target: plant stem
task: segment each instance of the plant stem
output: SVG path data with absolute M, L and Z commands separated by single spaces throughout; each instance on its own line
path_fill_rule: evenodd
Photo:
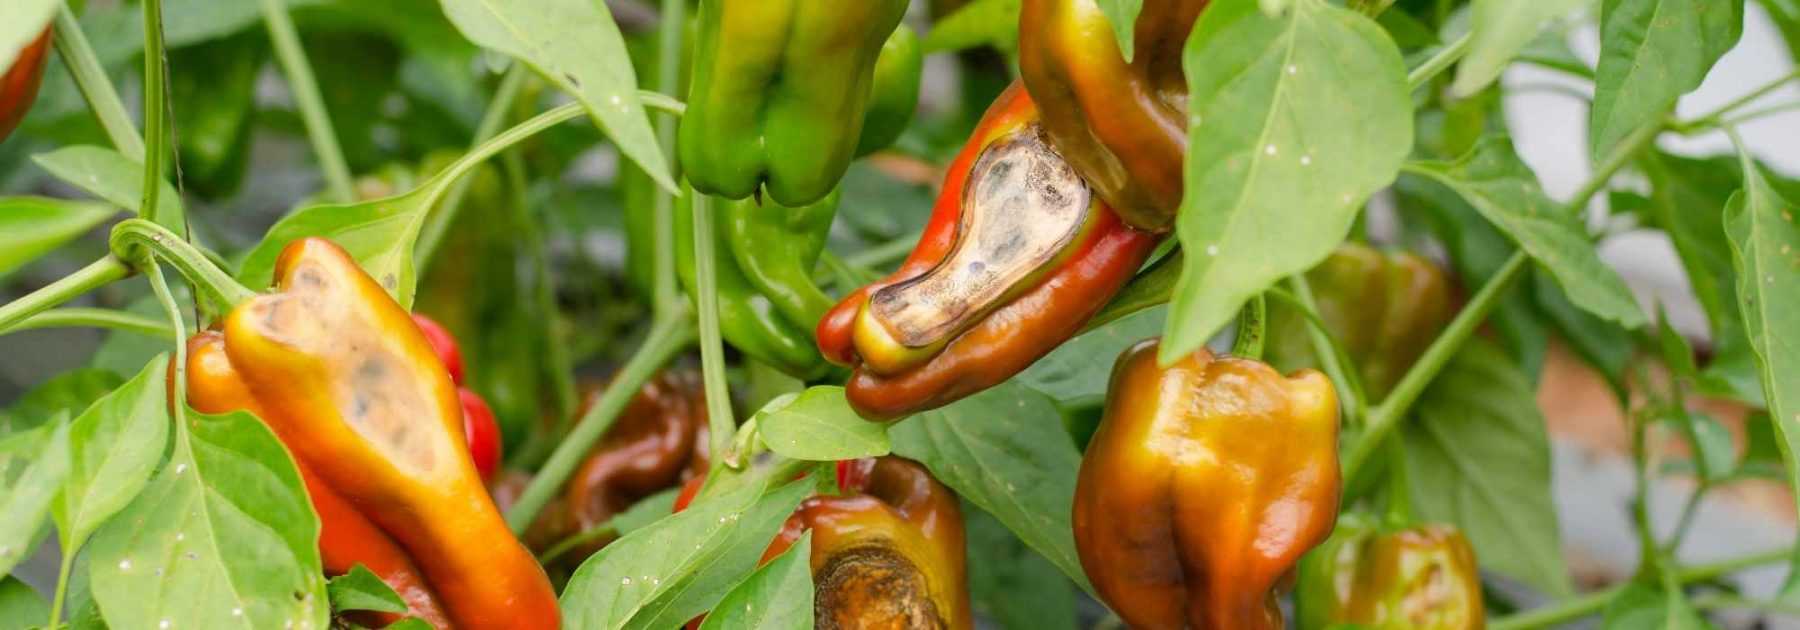
M 615 378 L 555 450 L 506 515 L 507 521 L 514 534 L 523 534 L 547 502 L 563 485 L 591 448 L 614 422 L 626 405 L 658 370 L 693 340 L 691 321 L 689 313 L 679 312 L 670 317 L 657 319 L 643 344 L 621 368 Z
M 578 546 L 595 542 L 605 537 L 617 535 L 617 531 L 610 520 L 595 527 L 579 532 L 560 541 L 555 544 L 538 557 L 539 563 L 546 566 Z
M 536 280 L 530 291 L 535 307 L 544 319 L 544 361 L 552 389 L 558 436 L 566 431 L 579 404 L 574 365 L 567 346 L 560 337 L 563 327 L 558 316 L 555 279 L 546 249 L 542 226 L 538 216 L 530 210 L 526 192 L 527 186 L 524 160 L 517 149 L 502 154 L 503 170 L 508 175 L 508 188 L 513 197 L 509 204 L 514 214 L 513 220 L 518 227 L 525 255 L 529 260 Z
M 1686 133 L 1718 126 L 1727 114 L 1762 97 L 1780 88 L 1790 81 L 1800 78 L 1800 69 L 1796 69 L 1785 75 L 1780 77 L 1689 121 L 1675 123 L 1671 127 L 1678 132 Z
M 55 47 L 79 90 L 111 142 L 120 153 L 132 161 L 142 162 L 145 156 L 144 142 L 117 92 L 107 76 L 71 9 L 64 2 L 59 8 L 55 20 Z
M 433 258 L 448 229 L 454 222 L 464 198 L 474 179 L 473 175 L 465 175 L 458 178 L 442 201 L 427 210 L 428 214 L 415 247 L 415 265 L 421 269 L 425 268 Z M 493 137 L 500 130 L 527 75 L 522 64 L 515 63 L 503 77 L 474 133 L 472 150 Z
M 1266 321 L 1266 303 L 1263 295 L 1259 294 L 1250 299 L 1241 309 L 1237 324 L 1237 328 L 1231 354 L 1237 357 L 1260 361 L 1264 348 Z
M 1408 73 L 1407 80 L 1409 89 L 1415 90 L 1421 87 L 1461 58 L 1469 51 L 1472 41 L 1472 33 L 1467 33 L 1445 46 L 1419 66 Z
M 36 329 L 78 327 L 95 327 L 135 333 L 146 336 L 165 339 L 173 338 L 173 332 L 161 321 L 121 311 L 98 308 L 72 307 L 46 310 L 23 320 L 3 330 L 0 334 Z
M 110 245 L 115 256 L 147 269 L 159 259 L 174 266 L 192 286 L 197 298 L 204 297 L 205 302 L 224 312 L 253 296 L 252 292 L 216 266 L 198 249 L 161 225 L 142 219 L 126 219 L 114 227 L 110 239 Z M 146 250 L 153 258 L 140 255 L 139 248 Z
M 1329 328 L 1319 316 L 1315 296 L 1304 273 L 1298 273 L 1287 278 L 1293 293 L 1274 291 L 1278 296 L 1291 298 L 1311 324 L 1308 328 L 1308 337 L 1323 372 L 1336 384 L 1340 400 L 1345 412 L 1347 423 L 1353 426 L 1359 425 L 1367 418 L 1369 399 L 1360 381 L 1360 376 L 1348 367 L 1351 363 L 1344 354 L 1341 346 L 1333 337 Z
M 477 146 L 420 186 L 431 186 L 424 204 L 428 207 L 434 205 L 446 195 L 451 186 L 493 155 L 552 126 L 581 116 L 584 112 L 580 103 L 569 103 L 544 112 L 512 127 Z M 423 220 L 414 224 L 414 229 L 423 229 Z
M 160 221 L 158 202 L 161 187 L 164 157 L 169 151 L 167 128 L 166 68 L 163 46 L 161 0 L 145 0 L 141 5 L 145 47 L 143 52 L 144 114 L 145 141 L 147 145 L 143 164 L 144 168 L 141 204 L 138 215 L 152 222 Z M 178 227 L 182 232 L 186 231 L 184 225 Z
M 1800 101 L 1779 104 L 1756 110 L 1743 114 L 1731 116 L 1718 123 L 1720 127 L 1728 128 L 1735 127 L 1762 117 L 1791 111 L 1800 110 Z
M 108 255 L 67 276 L 4 305 L 0 305 L 0 331 L 7 331 L 20 322 L 38 313 L 57 306 L 96 288 L 127 277 L 131 270 L 118 258 Z
M 660 317 L 679 308 L 682 297 L 676 283 L 676 272 L 673 252 L 676 235 L 673 227 L 674 195 L 657 185 L 654 195 L 653 233 L 652 308 L 655 315 Z M 663 93 L 675 93 L 679 88 L 680 66 L 687 0 L 661 0 L 655 90 Z M 664 155 L 670 156 L 671 165 L 675 167 L 677 128 L 675 119 L 667 114 L 653 117 L 659 147 Z
M 1576 597 L 1543 607 L 1494 619 L 1488 625 L 1489 630 L 1522 630 L 1557 625 L 1599 612 L 1616 596 L 1625 589 L 1627 585 L 1616 585 L 1603 590 Z M 1693 565 L 1672 571 L 1677 582 L 1686 583 L 1709 580 L 1744 569 L 1785 560 L 1794 552 L 1790 547 L 1765 551 L 1717 562 Z
M 732 413 L 725 375 L 724 354 L 720 332 L 716 275 L 717 263 L 716 259 L 712 199 L 687 188 L 683 193 L 693 195 L 692 203 L 696 274 L 698 281 L 696 298 L 699 324 L 699 340 L 712 453 L 721 454 L 714 463 L 715 470 L 721 463 L 735 467 L 741 462 L 726 462 L 728 453 L 736 427 Z
M 302 117 L 325 179 L 329 196 L 335 201 L 345 203 L 353 199 L 352 178 L 318 87 L 317 81 L 286 8 L 280 0 L 261 0 L 264 19 L 279 62 L 287 78 L 294 101 Z
M 62 560 L 60 564 L 50 610 L 49 622 L 46 628 L 59 628 L 60 616 L 66 598 L 68 582 L 72 570 L 75 557 L 71 550 L 66 545 L 62 552 Z

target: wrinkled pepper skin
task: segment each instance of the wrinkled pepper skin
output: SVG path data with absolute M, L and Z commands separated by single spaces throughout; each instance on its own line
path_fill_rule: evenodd
M 431 623 L 435 628 L 450 628 L 449 623 L 437 596 L 405 551 L 392 539 L 325 482 L 304 462 L 296 460 L 296 465 L 320 521 L 319 545 L 324 568 L 328 575 L 342 575 L 359 563 L 377 575 L 407 602 L 410 614 Z M 240 411 L 250 412 L 260 418 L 268 417 L 226 355 L 223 336 L 213 331 L 203 331 L 189 340 L 187 348 L 187 403 L 201 413 L 218 414 Z M 371 621 L 384 625 L 398 621 L 401 614 L 373 614 Z
M 532 555 L 513 537 L 480 480 L 462 437 L 461 405 L 450 377 L 406 312 L 338 246 L 324 239 L 310 238 L 290 242 L 276 261 L 274 292 L 249 299 L 235 307 L 223 322 L 226 353 L 268 415 L 265 419 L 299 459 L 310 463 L 319 476 L 404 547 L 424 572 L 457 626 L 467 628 L 556 628 L 561 623 L 554 589 Z
M 1043 141 L 1035 107 L 1027 93 L 1016 84 L 997 99 L 949 169 L 942 192 L 916 248 L 893 275 L 847 295 L 819 321 L 816 334 L 820 352 L 831 362 L 856 368 L 845 393 L 853 407 L 867 419 L 888 420 L 944 405 L 1007 380 L 1068 339 L 1133 276 L 1161 237 L 1126 226 Z
M 17 127 L 35 101 L 52 42 L 52 30 L 47 27 L 39 37 L 28 44 L 19 52 L 12 65 L 0 78 L 0 141 L 4 141 Z
M 911 27 L 901 23 L 884 43 L 875 67 L 870 98 L 856 152 L 858 157 L 892 146 L 912 120 L 918 102 L 924 57 L 920 40 Z
M 1480 630 L 1485 628 L 1485 614 L 1477 564 L 1472 547 L 1462 532 L 1449 525 L 1433 524 L 1387 532 L 1379 531 L 1368 523 L 1343 523 L 1325 544 L 1302 560 L 1296 609 L 1300 630 L 1324 630 L 1336 624 L 1354 624 L 1374 630 Z
M 908 0 L 868 0 L 847 3 L 835 0 L 701 0 L 687 110 L 680 123 L 678 149 L 682 170 L 697 191 L 730 199 L 742 199 L 762 190 L 779 205 L 794 207 L 811 204 L 825 197 L 842 177 L 859 144 L 879 52 L 905 12 Z
M 739 266 L 728 233 L 734 215 L 745 214 L 738 204 L 713 200 L 715 281 L 722 337 L 741 352 L 798 379 L 809 380 L 822 376 L 829 367 L 816 352 L 805 324 L 788 320 L 768 295 L 763 294 Z M 677 276 L 690 297 L 696 299 L 700 292 L 696 264 L 693 206 L 694 191 L 688 188 L 676 200 L 674 221 Z M 808 239 L 790 239 L 802 246 Z M 788 246 L 763 244 L 767 248 L 784 248 Z M 784 253 L 770 256 L 788 256 Z
M 1183 165 L 1188 141 L 1187 86 L 1182 65 L 1184 44 L 1207 0 L 1174 0 L 1144 3 L 1134 28 L 1134 50 L 1131 62 L 1124 59 L 1109 21 L 1095 0 L 1023 0 L 1020 17 L 1019 64 L 1021 78 L 1043 112 L 1043 124 L 1053 144 L 1128 224 L 1143 230 L 1166 231 L 1171 227 L 1183 194 Z
M 1327 377 L 1310 369 L 1286 378 L 1261 362 L 1213 355 L 1203 349 L 1164 368 L 1157 366 L 1157 340 L 1149 340 L 1126 350 L 1115 366 L 1101 423 L 1089 444 L 1079 472 L 1072 517 L 1077 550 L 1084 569 L 1102 599 L 1131 627 L 1153 629 L 1265 630 L 1283 627 L 1276 590 L 1305 552 L 1327 539 L 1336 518 L 1341 484 L 1337 455 L 1338 399 Z
M 641 388 L 576 471 L 563 492 L 564 523 L 561 527 L 563 537 L 599 526 L 646 497 L 692 479 L 705 477 L 709 464 L 708 419 L 701 375 L 691 370 L 673 369 L 660 373 Z M 584 558 L 611 541 L 599 541 L 571 557 Z M 601 392 L 594 391 L 583 407 L 591 406 Z
M 1454 316 L 1450 282 L 1444 270 L 1425 258 L 1405 252 L 1388 253 L 1362 244 L 1341 244 L 1326 260 L 1306 273 L 1320 318 L 1358 371 L 1366 393 L 1378 400 L 1387 394 Z M 1267 361 L 1281 370 L 1315 366 L 1307 319 L 1289 306 L 1279 302 L 1270 305 Z

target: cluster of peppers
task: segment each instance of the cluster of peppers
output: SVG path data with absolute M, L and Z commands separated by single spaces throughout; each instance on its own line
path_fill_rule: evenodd
M 52 42 L 52 31 L 47 27 L 37 38 L 20 50 L 12 65 L 0 75 L 0 141 L 4 141 L 18 126 L 35 100 Z
M 292 453 L 321 522 L 320 552 L 328 572 L 339 573 L 361 563 L 379 576 L 407 600 L 410 613 L 438 627 L 556 628 L 560 622 L 555 591 L 533 556 L 511 534 L 485 488 L 476 457 L 498 461 L 498 441 L 491 414 L 470 413 L 451 374 L 461 369 L 450 342 L 441 356 L 432 337 L 339 247 L 322 239 L 300 239 L 286 246 L 276 263 L 274 289 L 237 304 L 222 321 L 221 331 L 198 334 L 190 345 L 187 394 L 191 405 L 202 412 L 250 411 L 268 425 Z

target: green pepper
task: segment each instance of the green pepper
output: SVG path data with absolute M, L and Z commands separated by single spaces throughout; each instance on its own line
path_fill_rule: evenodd
M 799 379 L 808 380 L 821 376 L 829 367 L 815 348 L 811 334 L 811 321 L 791 322 L 771 298 L 762 293 L 740 267 L 724 227 L 734 216 L 746 213 L 734 204 L 714 199 L 714 217 L 715 282 L 722 337 L 741 352 Z M 674 216 L 676 266 L 680 280 L 690 296 L 699 296 L 694 234 L 693 201 L 697 193 L 684 183 L 682 194 L 676 200 Z M 762 243 L 765 249 L 806 249 L 811 239 L 799 239 L 800 245 L 796 247 L 791 237 L 784 236 L 783 241 Z M 814 249 L 811 258 L 816 259 L 818 249 Z
M 1296 616 L 1300 630 L 1324 630 L 1350 624 L 1373 630 L 1479 630 L 1486 625 L 1480 577 L 1473 549 L 1463 533 L 1447 524 L 1429 524 L 1405 528 L 1381 528 L 1370 519 L 1351 514 L 1341 519 L 1330 539 L 1304 557 L 1299 567 L 1296 597 Z
M 882 48 L 874 70 L 873 85 L 856 154 L 861 157 L 892 145 L 899 137 L 913 117 L 918 100 L 923 64 L 923 54 L 919 40 L 912 28 L 902 24 L 888 38 Z
M 742 199 L 762 190 L 781 206 L 797 207 L 820 201 L 837 185 L 859 145 L 879 53 L 905 12 L 908 0 L 869 0 L 851 3 L 834 0 L 701 0 L 692 80 L 680 129 L 678 151 L 683 170 L 695 190 L 730 199 Z
M 819 202 L 798 208 L 785 208 L 767 200 L 720 201 L 717 205 L 718 229 L 724 232 L 732 256 L 749 283 L 771 302 L 779 314 L 792 323 L 808 330 L 836 303 L 812 281 L 814 267 L 824 248 L 840 197 L 839 191 L 835 190 Z

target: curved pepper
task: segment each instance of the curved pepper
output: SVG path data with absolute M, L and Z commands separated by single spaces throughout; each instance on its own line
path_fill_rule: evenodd
M 1165 368 L 1157 366 L 1157 340 L 1149 340 L 1128 349 L 1115 364 L 1102 419 L 1080 467 L 1073 509 L 1074 536 L 1082 566 L 1102 599 L 1133 628 L 1274 629 L 1283 625 L 1274 590 L 1305 552 L 1328 538 L 1337 513 L 1340 485 L 1337 457 L 1338 399 L 1328 379 L 1316 371 L 1302 371 L 1286 378 L 1261 362 L 1212 355 L 1203 348 Z
M 966 630 L 974 628 L 966 578 L 963 522 L 957 497 L 916 462 L 893 456 L 840 463 L 840 470 L 849 469 L 854 473 L 840 476 L 841 496 L 813 496 L 802 502 L 765 551 L 761 562 L 768 562 L 790 548 L 807 531 L 813 532 L 810 561 L 815 586 L 814 615 L 821 628 L 935 628 Z M 699 489 L 698 481 L 687 484 L 676 504 L 676 511 L 683 509 Z
M 796 378 L 808 380 L 821 376 L 828 367 L 815 350 L 804 324 L 788 320 L 770 297 L 759 291 L 739 266 L 726 228 L 735 218 L 748 212 L 736 206 L 755 205 L 754 201 L 735 203 L 715 201 L 714 260 L 721 335 L 739 350 Z M 688 188 L 677 198 L 674 219 L 677 275 L 690 296 L 699 296 L 695 251 L 692 204 L 695 192 Z M 787 242 L 760 243 L 768 249 L 789 249 Z M 771 258 L 788 257 L 789 253 L 770 253 Z M 794 251 L 795 257 L 803 259 L 806 252 Z M 800 212 L 795 216 L 805 216 L 812 212 Z M 797 241 L 803 246 L 809 238 Z
M 1124 59 L 1109 21 L 1094 0 L 1024 0 L 1020 13 L 1019 64 L 1021 78 L 1043 111 L 1043 124 L 1053 144 L 1127 223 L 1142 230 L 1165 231 L 1172 225 L 1183 194 L 1183 166 L 1188 137 L 1187 88 L 1181 60 L 1185 42 L 1207 0 L 1177 0 L 1144 3 L 1134 27 L 1134 51 L 1130 63 Z
M 1131 278 L 1161 237 L 1126 227 L 1043 140 L 1033 100 L 1016 84 L 997 99 L 949 169 L 942 192 L 916 248 L 895 273 L 844 298 L 821 319 L 817 329 L 818 347 L 828 360 L 857 368 L 847 386 L 847 399 L 864 418 L 890 419 L 949 403 L 1004 381 L 1067 340 Z
M 687 110 L 680 123 L 678 150 L 682 169 L 696 190 L 729 199 L 742 199 L 762 190 L 782 206 L 802 206 L 823 199 L 842 177 L 859 144 L 879 52 L 905 12 L 908 0 L 868 0 L 847 3 L 834 0 L 701 0 Z
M 692 478 L 704 478 L 709 464 L 708 426 L 703 385 L 699 375 L 691 370 L 666 370 L 645 384 L 636 394 L 569 481 L 563 492 L 563 514 L 566 521 L 560 528 L 564 536 L 600 526 L 642 499 Z M 605 540 L 593 543 L 571 557 L 584 558 L 611 541 Z M 588 398 L 583 412 L 596 401 L 601 391 L 595 391 Z
M 17 127 L 35 101 L 52 41 L 52 30 L 46 27 L 42 34 L 19 52 L 12 65 L 0 78 L 0 141 L 4 141 Z
M 555 593 L 534 557 L 513 537 L 482 484 L 462 438 L 461 405 L 448 374 L 406 312 L 339 247 L 324 239 L 308 238 L 289 243 L 275 263 L 275 293 L 259 295 L 236 306 L 223 322 L 226 353 L 268 415 L 264 417 L 300 460 L 307 461 L 321 477 L 406 549 L 426 574 L 457 626 L 473 628 L 556 628 L 561 623 Z
M 1323 630 L 1336 624 L 1354 624 L 1374 630 L 1480 630 L 1486 626 L 1479 573 L 1473 549 L 1464 535 L 1451 525 L 1433 524 L 1383 533 L 1365 521 L 1342 522 L 1330 539 L 1302 561 L 1295 612 L 1301 630 Z
M 328 575 L 342 575 L 360 563 L 379 577 L 407 602 L 410 614 L 431 623 L 436 628 L 451 627 L 437 596 L 406 552 L 315 473 L 305 462 L 296 460 L 296 465 L 320 522 L 319 546 L 324 569 Z M 196 410 L 211 415 L 245 410 L 261 418 L 268 417 L 226 355 L 223 338 L 218 332 L 204 331 L 189 340 L 187 348 L 187 403 Z M 378 614 L 371 620 L 382 626 L 398 621 L 401 614 Z
M 856 152 L 856 156 L 863 156 L 890 146 L 898 139 L 913 117 L 917 105 L 923 68 L 923 53 L 919 38 L 911 27 L 901 23 L 884 43 L 875 66 L 872 89 Z
M 747 281 L 772 304 L 780 315 L 796 327 L 805 330 L 835 303 L 812 281 L 814 266 L 824 250 L 840 197 L 839 191 L 835 190 L 817 203 L 797 208 L 781 207 L 767 200 L 760 203 L 753 199 L 716 202 L 717 229 L 725 231 L 729 252 Z
M 1386 253 L 1366 245 L 1345 243 L 1307 274 L 1319 317 L 1359 371 L 1367 394 L 1377 399 L 1386 395 L 1454 316 L 1449 279 L 1443 270 L 1430 261 L 1407 252 Z M 1315 366 L 1307 320 L 1290 306 L 1278 302 L 1270 305 L 1267 361 L 1281 370 Z

